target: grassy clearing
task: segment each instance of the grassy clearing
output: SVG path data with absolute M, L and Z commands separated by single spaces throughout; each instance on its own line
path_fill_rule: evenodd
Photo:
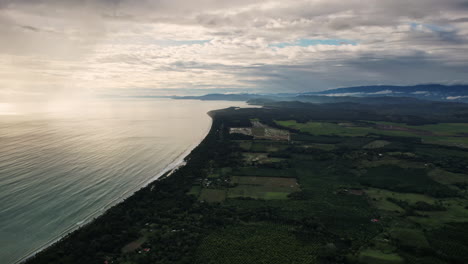
M 242 153 L 243 157 L 244 157 L 244 161 L 249 162 L 256 162 L 262 160 L 264 160 L 268 158 L 268 154 L 264 153 L 257 153 L 245 152 L 247 153 Z
M 426 217 L 418 217 L 410 216 L 409 219 L 424 226 L 429 227 L 437 227 L 447 223 L 468 222 L 468 209 L 466 209 L 466 200 L 456 199 L 452 199 L 444 201 L 444 205 L 447 209 L 447 211 L 431 212 L 419 212 Z
M 468 175 L 464 174 L 448 172 L 444 170 L 440 169 L 435 169 L 431 171 L 430 171 L 428 175 L 434 180 L 440 183 L 445 184 L 449 184 L 463 183 L 468 182 Z
M 290 192 L 272 191 L 270 187 L 262 186 L 244 185 L 240 185 L 233 188 L 229 188 L 228 193 L 228 198 L 248 198 L 268 200 L 273 200 L 278 199 L 283 200 L 287 199 Z
M 244 159 L 244 163 L 248 166 L 256 164 L 276 163 L 279 162 L 286 160 L 282 158 L 280 158 L 268 157 L 268 154 L 266 153 L 255 153 L 245 152 L 247 153 L 242 153 Z
M 391 142 L 384 140 L 376 140 L 367 144 L 362 148 L 367 149 L 374 149 L 383 148 L 385 146 L 390 144 Z
M 310 134 L 291 134 L 291 140 L 294 142 L 301 142 L 304 144 L 316 143 L 319 144 L 337 144 L 343 141 L 343 137 L 329 136 L 318 136 Z
M 210 174 L 206 177 L 213 179 L 219 178 L 220 176 L 220 174 L 216 173 L 212 173 Z
M 129 253 L 134 251 L 141 247 L 146 241 L 147 240 L 146 236 L 140 238 L 139 239 L 129 243 L 130 244 L 125 245 L 121 250 L 122 253 Z
M 370 203 L 371 203 L 371 205 L 380 210 L 386 211 L 390 211 L 399 213 L 403 213 L 404 211 L 404 209 L 393 203 L 384 198 L 379 198 L 373 197 L 373 198 Z
M 422 169 L 426 168 L 426 167 L 425 163 L 421 162 L 417 162 L 399 159 L 390 156 L 386 156 L 386 154 L 385 153 L 382 159 L 370 161 L 366 160 L 363 160 L 360 165 L 361 167 L 365 168 L 380 167 L 378 166 L 390 165 L 397 166 L 403 168 L 417 168 Z
M 297 172 L 293 169 L 278 169 L 268 168 L 246 167 L 240 167 L 242 168 L 237 168 L 233 170 L 233 174 L 241 176 L 248 176 L 269 177 L 279 177 L 290 178 L 294 178 Z
M 382 189 L 370 188 L 366 190 L 366 192 L 370 199 L 373 206 L 380 210 L 391 211 L 396 211 L 400 213 L 405 212 L 402 208 L 388 200 L 388 197 L 406 202 L 411 206 L 412 206 L 419 202 L 424 202 L 430 204 L 435 204 L 439 202 L 447 209 L 444 211 L 416 211 L 420 216 L 408 216 L 408 219 L 427 227 L 437 227 L 449 222 L 468 222 L 468 209 L 466 209 L 466 200 L 461 198 L 457 198 L 437 199 L 426 195 L 411 193 L 404 193 L 394 192 Z
M 281 187 L 288 188 L 297 189 L 300 187 L 297 183 L 296 179 L 292 178 L 267 177 L 259 177 L 239 176 L 233 176 L 231 179 L 232 183 L 238 184 L 253 185 L 259 185 L 277 187 Z
M 432 124 L 416 126 L 407 125 L 402 123 L 382 122 L 374 122 L 377 124 L 384 125 L 388 125 L 395 126 L 412 130 L 424 131 L 432 133 L 437 135 L 444 136 L 452 136 L 461 135 L 467 133 L 468 129 L 468 124 L 464 123 L 444 123 Z
M 331 151 L 337 148 L 336 147 L 334 144 L 326 144 L 314 143 L 312 144 L 301 144 L 302 147 L 307 148 L 318 149 L 326 151 Z
M 303 132 L 309 133 L 315 135 L 325 135 L 348 136 L 364 136 L 368 134 L 372 129 L 367 127 L 353 127 L 341 126 L 335 123 L 321 122 L 315 122 L 299 123 L 293 119 L 288 121 L 275 121 L 278 125 L 299 130 Z
M 223 202 L 226 198 L 226 190 L 222 189 L 208 189 L 206 188 L 201 190 L 199 198 L 200 201 L 213 202 Z
M 256 199 L 263 199 L 267 200 L 278 199 L 287 199 L 289 194 L 300 190 L 298 185 L 296 179 L 292 178 L 263 177 L 255 177 L 237 176 L 233 176 L 231 180 L 233 184 L 237 184 L 237 186 L 228 190 L 228 197 L 231 198 L 248 197 Z
M 389 136 L 406 137 L 417 137 L 422 139 L 424 143 L 463 147 L 468 147 L 468 124 L 464 123 L 444 123 L 416 126 L 412 126 L 401 123 L 383 122 L 370 122 L 368 126 L 348 125 L 342 123 L 320 122 L 315 122 L 299 123 L 293 120 L 287 121 L 274 121 L 279 125 L 315 135 L 328 135 L 354 137 L 365 136 L 371 134 L 376 134 Z M 369 145 L 370 149 L 375 147 L 380 148 L 383 142 L 379 142 L 374 145 Z
M 284 200 L 288 199 L 289 192 L 266 192 L 264 198 L 262 199 L 267 200 Z
M 359 180 L 361 184 L 368 186 L 401 192 L 425 194 L 435 197 L 451 197 L 457 195 L 457 191 L 450 188 L 433 180 L 427 175 L 427 169 L 409 168 L 403 168 L 393 165 L 383 165 L 381 166 L 368 168 L 366 173 L 359 177 Z
M 368 188 L 365 192 L 370 198 L 374 198 L 378 200 L 385 200 L 388 198 L 392 198 L 408 202 L 408 203 L 413 204 L 419 201 L 430 203 L 435 203 L 436 199 L 426 195 L 411 193 L 404 193 L 394 192 L 387 190 L 375 188 Z
M 359 260 L 361 263 L 376 264 L 397 264 L 404 263 L 404 259 L 397 254 L 393 253 L 384 253 L 378 250 L 368 249 L 363 251 L 362 251 L 359 256 Z

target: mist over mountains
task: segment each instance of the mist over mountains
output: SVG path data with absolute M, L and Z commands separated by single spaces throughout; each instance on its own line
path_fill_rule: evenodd
M 296 101 L 314 103 L 333 103 L 350 102 L 368 104 L 396 104 L 418 102 L 422 100 L 427 101 L 463 102 L 468 104 L 468 85 L 449 85 L 451 86 L 436 84 L 422 84 L 424 85 L 406 86 L 394 86 L 386 85 L 364 86 L 341 88 L 326 90 L 317 92 L 299 93 L 265 94 L 209 94 L 201 96 L 176 96 L 171 98 L 179 99 L 216 100 L 243 101 L 248 101 L 254 103 L 261 103 L 269 101 Z
M 364 86 L 334 89 L 312 93 L 309 94 L 333 96 L 358 96 L 373 97 L 388 96 L 409 97 L 432 100 L 468 101 L 468 85 L 453 85 L 449 86 L 437 84 L 423 84 L 425 85 L 405 86 L 390 86 L 386 85 L 372 86 Z

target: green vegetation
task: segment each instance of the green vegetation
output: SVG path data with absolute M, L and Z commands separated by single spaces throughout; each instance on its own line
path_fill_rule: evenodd
M 385 146 L 390 144 L 390 142 L 385 140 L 376 140 L 369 143 L 362 148 L 367 149 L 376 149 L 380 148 L 385 147 Z
M 256 222 L 247 224 L 243 224 L 222 229 L 210 235 L 203 240 L 197 253 L 197 258 L 195 263 L 224 263 L 228 264 L 247 263 L 265 263 L 272 264 L 295 263 L 300 264 L 313 263 L 317 263 L 315 253 L 317 253 L 319 245 L 312 243 L 301 243 L 291 231 L 294 230 L 294 226 L 281 225 L 268 223 Z
M 226 196 L 226 190 L 218 189 L 208 189 L 206 188 L 201 191 L 199 198 L 200 201 L 213 202 L 221 202 L 225 200 Z
M 249 176 L 270 177 L 289 177 L 294 178 L 296 175 L 296 170 L 292 169 L 286 169 L 288 168 L 283 169 L 269 168 L 246 167 L 239 167 L 241 168 L 237 168 L 232 172 L 236 175 L 243 176 Z
M 372 134 L 401 137 L 414 137 L 421 138 L 424 143 L 456 146 L 468 148 L 468 123 L 446 123 L 422 125 L 415 126 L 402 123 L 388 122 L 376 122 L 368 121 L 364 122 L 360 121 L 354 123 L 332 122 L 313 122 L 299 123 L 293 119 L 286 121 L 274 121 L 280 126 L 301 131 L 301 132 L 315 135 L 352 136 L 350 137 L 365 136 Z M 374 141 L 374 144 L 366 145 L 365 148 L 379 148 L 385 146 L 385 141 Z
M 296 192 L 300 190 L 298 185 L 296 179 L 292 178 L 268 177 L 237 176 L 233 176 L 231 179 L 235 187 L 228 189 L 228 198 L 238 198 L 240 197 L 249 198 L 270 200 L 273 199 L 287 199 L 289 194 Z
M 376 250 L 369 249 L 361 252 L 359 256 L 359 260 L 361 263 L 376 264 L 402 264 L 404 263 L 404 259 L 398 255 L 394 253 L 384 253 L 380 251 Z
M 394 228 L 389 231 L 390 237 L 402 247 L 422 249 L 426 250 L 431 248 L 424 234 L 424 232 L 418 229 L 402 228 Z
M 415 131 L 419 131 L 428 132 L 439 135 L 454 136 L 466 134 L 468 130 L 468 124 L 464 123 L 449 123 L 431 124 L 415 126 L 408 125 L 404 124 L 389 122 L 375 122 L 376 124 L 383 125 L 395 126 Z
M 458 192 L 452 189 L 447 186 L 434 181 L 428 176 L 425 169 L 403 168 L 392 165 L 384 165 L 377 167 L 369 168 L 365 174 L 361 176 L 359 180 L 362 185 L 392 190 L 394 191 L 412 193 L 420 193 L 435 197 L 453 197 L 458 195 Z
M 298 123 L 294 120 L 290 120 L 288 121 L 277 121 L 276 123 L 282 126 L 299 130 L 303 132 L 309 133 L 315 135 L 325 135 L 348 136 L 364 136 L 373 131 L 371 128 L 364 127 L 350 126 L 346 124 L 333 123 L 323 122 L 309 122 L 302 124 L 303 123 Z
M 286 103 L 266 109 L 227 109 L 212 112 L 213 126 L 206 139 L 188 157 L 186 166 L 138 191 L 135 195 L 110 210 L 91 224 L 71 234 L 61 242 L 39 254 L 28 262 L 33 264 L 68 263 L 122 263 L 129 264 L 164 263 L 344 263 L 348 264 L 379 263 L 397 264 L 404 263 L 429 263 L 452 264 L 467 263 L 468 219 L 468 149 L 448 145 L 448 140 L 465 141 L 464 131 L 467 121 L 458 110 L 452 117 L 447 109 L 432 115 L 429 108 L 423 111 L 404 105 L 394 108 L 340 104 L 326 105 L 291 104 Z M 253 128 L 252 136 L 231 132 Z M 464 123 L 439 123 L 441 117 L 452 122 L 459 120 Z M 439 140 L 443 145 L 427 144 Z

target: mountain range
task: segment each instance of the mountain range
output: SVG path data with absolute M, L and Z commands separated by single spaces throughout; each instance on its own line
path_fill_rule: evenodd
M 209 94 L 201 96 L 174 96 L 173 99 L 219 100 L 238 101 L 246 101 L 260 103 L 271 101 L 294 101 L 314 103 L 334 103 L 349 102 L 367 104 L 398 104 L 412 102 L 417 102 L 421 100 L 428 101 L 463 102 L 468 104 L 468 85 L 449 85 L 451 86 L 436 84 L 422 84 L 424 85 L 406 86 L 393 86 L 387 85 L 365 86 L 332 89 L 323 91 L 302 93 L 260 94 Z

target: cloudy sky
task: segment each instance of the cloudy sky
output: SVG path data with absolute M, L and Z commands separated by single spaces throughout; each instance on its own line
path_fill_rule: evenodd
M 308 1 L 198 0 L 0 0 L 0 99 L 8 100 L 46 96 L 77 96 L 81 94 L 146 95 L 201 94 L 212 92 L 297 92 L 319 90 L 346 86 L 376 84 L 468 83 L 468 0 L 312 0 Z

